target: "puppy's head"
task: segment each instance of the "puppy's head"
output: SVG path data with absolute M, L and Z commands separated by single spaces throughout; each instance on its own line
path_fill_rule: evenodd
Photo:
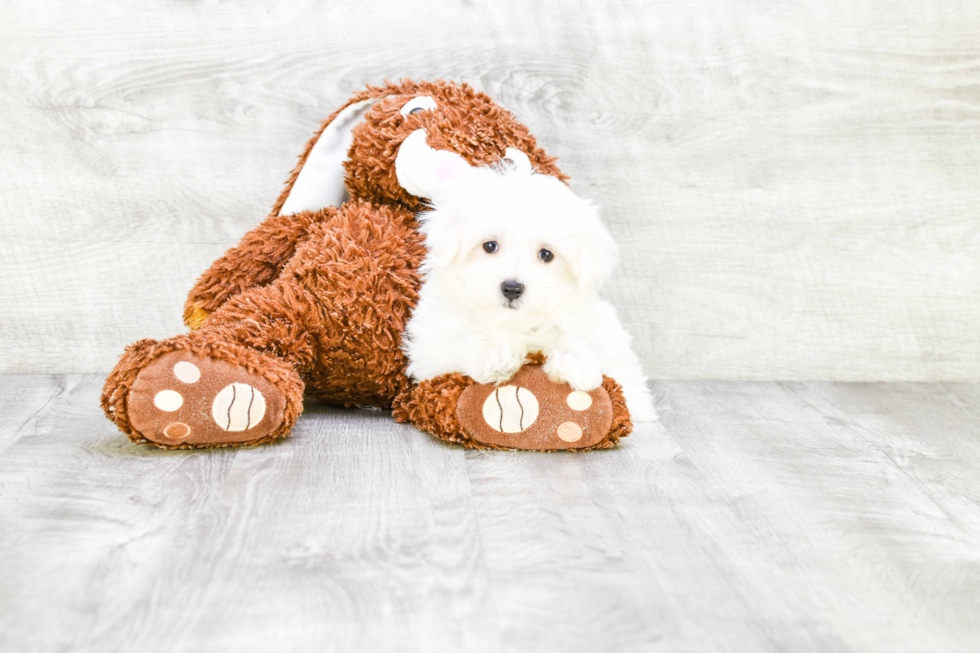
M 504 317 L 539 322 L 591 299 L 610 274 L 616 259 L 616 245 L 601 222 L 595 205 L 575 195 L 567 186 L 554 177 L 533 173 L 526 159 L 506 166 L 469 169 L 444 185 L 433 204 L 433 210 L 420 216 L 429 252 L 422 269 L 426 275 L 436 276 L 457 302 L 470 309 Z

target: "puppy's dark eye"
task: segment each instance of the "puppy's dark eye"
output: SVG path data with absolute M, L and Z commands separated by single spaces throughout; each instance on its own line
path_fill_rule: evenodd
M 426 110 L 422 107 L 415 107 L 409 111 L 409 115 L 423 112 Z
M 492 254 L 497 252 L 499 248 L 498 243 L 494 241 L 488 241 L 483 244 L 483 250 L 489 254 Z
M 549 250 L 545 249 L 541 249 L 538 254 L 539 259 L 545 263 L 549 263 L 554 259 L 554 254 Z

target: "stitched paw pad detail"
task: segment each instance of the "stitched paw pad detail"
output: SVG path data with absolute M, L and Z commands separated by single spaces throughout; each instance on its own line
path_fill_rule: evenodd
M 496 388 L 486 399 L 483 406 L 483 417 L 488 426 L 499 432 L 506 433 L 516 433 L 521 432 L 530 427 L 536 420 L 539 413 L 539 405 L 534 394 L 524 388 L 512 385 L 508 385 Z
M 216 424 L 225 431 L 239 432 L 247 430 L 253 426 L 261 423 L 266 410 L 266 404 L 263 395 L 253 387 L 244 383 L 232 383 L 219 392 L 212 402 L 212 416 Z
M 566 384 L 552 382 L 539 365 L 529 365 L 522 368 L 506 385 L 474 384 L 464 390 L 457 405 L 457 416 L 462 427 L 473 440 L 481 444 L 516 449 L 546 450 L 586 448 L 597 444 L 608 434 L 612 421 L 612 406 L 607 392 L 601 387 L 588 392 L 576 391 Z
M 265 379 L 231 362 L 192 354 L 184 351 L 174 351 L 160 356 L 140 372 L 134 383 L 128 399 L 130 420 L 135 430 L 149 441 L 169 446 L 207 446 L 253 442 L 267 436 L 282 423 L 285 404 L 285 398 L 281 391 Z

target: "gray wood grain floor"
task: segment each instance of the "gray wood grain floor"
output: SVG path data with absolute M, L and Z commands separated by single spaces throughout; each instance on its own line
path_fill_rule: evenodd
M 448 446 L 392 421 L 388 414 L 309 407 L 293 438 L 271 447 L 203 452 L 168 452 L 134 446 L 105 421 L 97 409 L 100 375 L 0 377 L 0 651 L 423 651 L 850 650 L 873 651 L 980 650 L 980 386 L 965 384 L 854 384 L 674 381 L 654 384 L 663 421 L 643 428 L 616 450 L 586 454 L 485 453 Z

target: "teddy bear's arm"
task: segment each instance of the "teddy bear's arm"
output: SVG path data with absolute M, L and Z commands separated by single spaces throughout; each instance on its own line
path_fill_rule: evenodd
M 192 329 L 197 329 L 203 324 L 206 318 L 230 298 L 252 287 L 263 286 L 274 281 L 308 235 L 313 225 L 328 219 L 338 210 L 335 206 L 315 211 L 304 211 L 293 214 L 269 216 L 262 224 L 248 232 L 237 245 L 229 250 L 212 264 L 208 270 L 198 278 L 185 303 L 183 318 L 185 324 Z

